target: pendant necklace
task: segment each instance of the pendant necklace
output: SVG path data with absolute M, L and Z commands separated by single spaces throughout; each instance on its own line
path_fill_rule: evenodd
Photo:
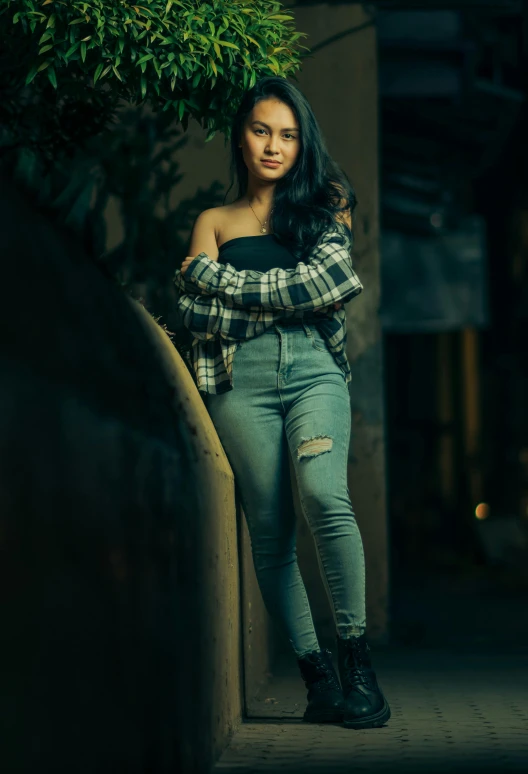
M 255 216 L 259 222 L 261 226 L 260 230 L 262 234 L 266 234 L 267 232 L 266 224 L 268 223 L 267 219 L 263 222 L 259 219 L 254 210 L 248 198 L 248 203 Z M 270 209 L 270 213 L 269 218 L 273 212 L 274 208 Z

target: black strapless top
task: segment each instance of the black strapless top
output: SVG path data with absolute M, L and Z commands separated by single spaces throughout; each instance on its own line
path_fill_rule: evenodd
M 237 237 L 226 241 L 219 248 L 218 262 L 229 263 L 238 271 L 251 270 L 266 272 L 273 268 L 294 269 L 299 262 L 293 254 L 277 240 L 274 234 L 265 234 L 267 235 Z
M 229 263 L 236 271 L 253 270 L 265 273 L 273 268 L 290 269 L 295 269 L 299 261 L 290 251 L 279 242 L 273 234 L 237 237 L 224 242 L 219 248 L 218 262 Z M 302 321 L 316 324 L 322 319 L 310 310 L 298 311 L 294 312 L 290 311 L 284 313 L 284 318 L 280 320 L 282 325 L 298 325 Z

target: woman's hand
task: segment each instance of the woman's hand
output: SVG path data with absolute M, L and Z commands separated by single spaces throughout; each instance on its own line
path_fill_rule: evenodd
M 194 257 L 189 257 L 188 255 L 182 263 L 181 268 L 181 275 L 184 276 L 187 269 L 190 264 L 194 259 Z

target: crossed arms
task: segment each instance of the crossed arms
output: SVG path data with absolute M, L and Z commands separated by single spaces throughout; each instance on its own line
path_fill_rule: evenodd
M 230 264 L 222 264 L 212 260 L 203 251 L 190 262 L 184 277 L 177 271 L 174 282 L 181 293 L 177 302 L 185 325 L 197 338 L 210 339 L 219 334 L 225 338 L 240 339 L 257 335 L 275 320 L 284 317 L 284 311 L 308 310 L 314 312 L 321 311 L 338 301 L 345 303 L 363 290 L 362 285 L 352 267 L 350 252 L 351 245 L 344 226 L 336 224 L 335 229 L 325 232 L 310 254 L 307 264 L 300 262 L 295 269 L 274 268 L 265 273 L 249 270 L 237 272 Z

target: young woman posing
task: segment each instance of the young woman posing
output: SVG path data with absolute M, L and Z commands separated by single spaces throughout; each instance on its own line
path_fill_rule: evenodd
M 342 722 L 349 728 L 381 727 L 390 717 L 390 709 L 373 672 L 365 635 L 365 568 L 362 542 L 349 497 L 347 466 L 351 419 L 349 393 L 350 371 L 345 352 L 346 320 L 343 304 L 363 289 L 351 264 L 353 192 L 346 177 L 329 156 L 310 104 L 296 87 L 281 77 L 262 78 L 244 97 L 233 123 L 231 136 L 232 176 L 238 179 L 238 197 L 234 203 L 202 212 L 196 220 L 187 257 L 175 279 L 183 321 L 193 336 L 191 364 L 199 388 L 233 470 L 249 530 L 256 573 L 266 608 L 287 634 L 308 690 L 308 705 L 303 719 L 313 722 Z M 293 461 L 301 503 L 316 542 L 336 621 L 340 685 L 329 652 L 320 649 L 296 555 L 296 525 L 289 470 L 289 453 Z

